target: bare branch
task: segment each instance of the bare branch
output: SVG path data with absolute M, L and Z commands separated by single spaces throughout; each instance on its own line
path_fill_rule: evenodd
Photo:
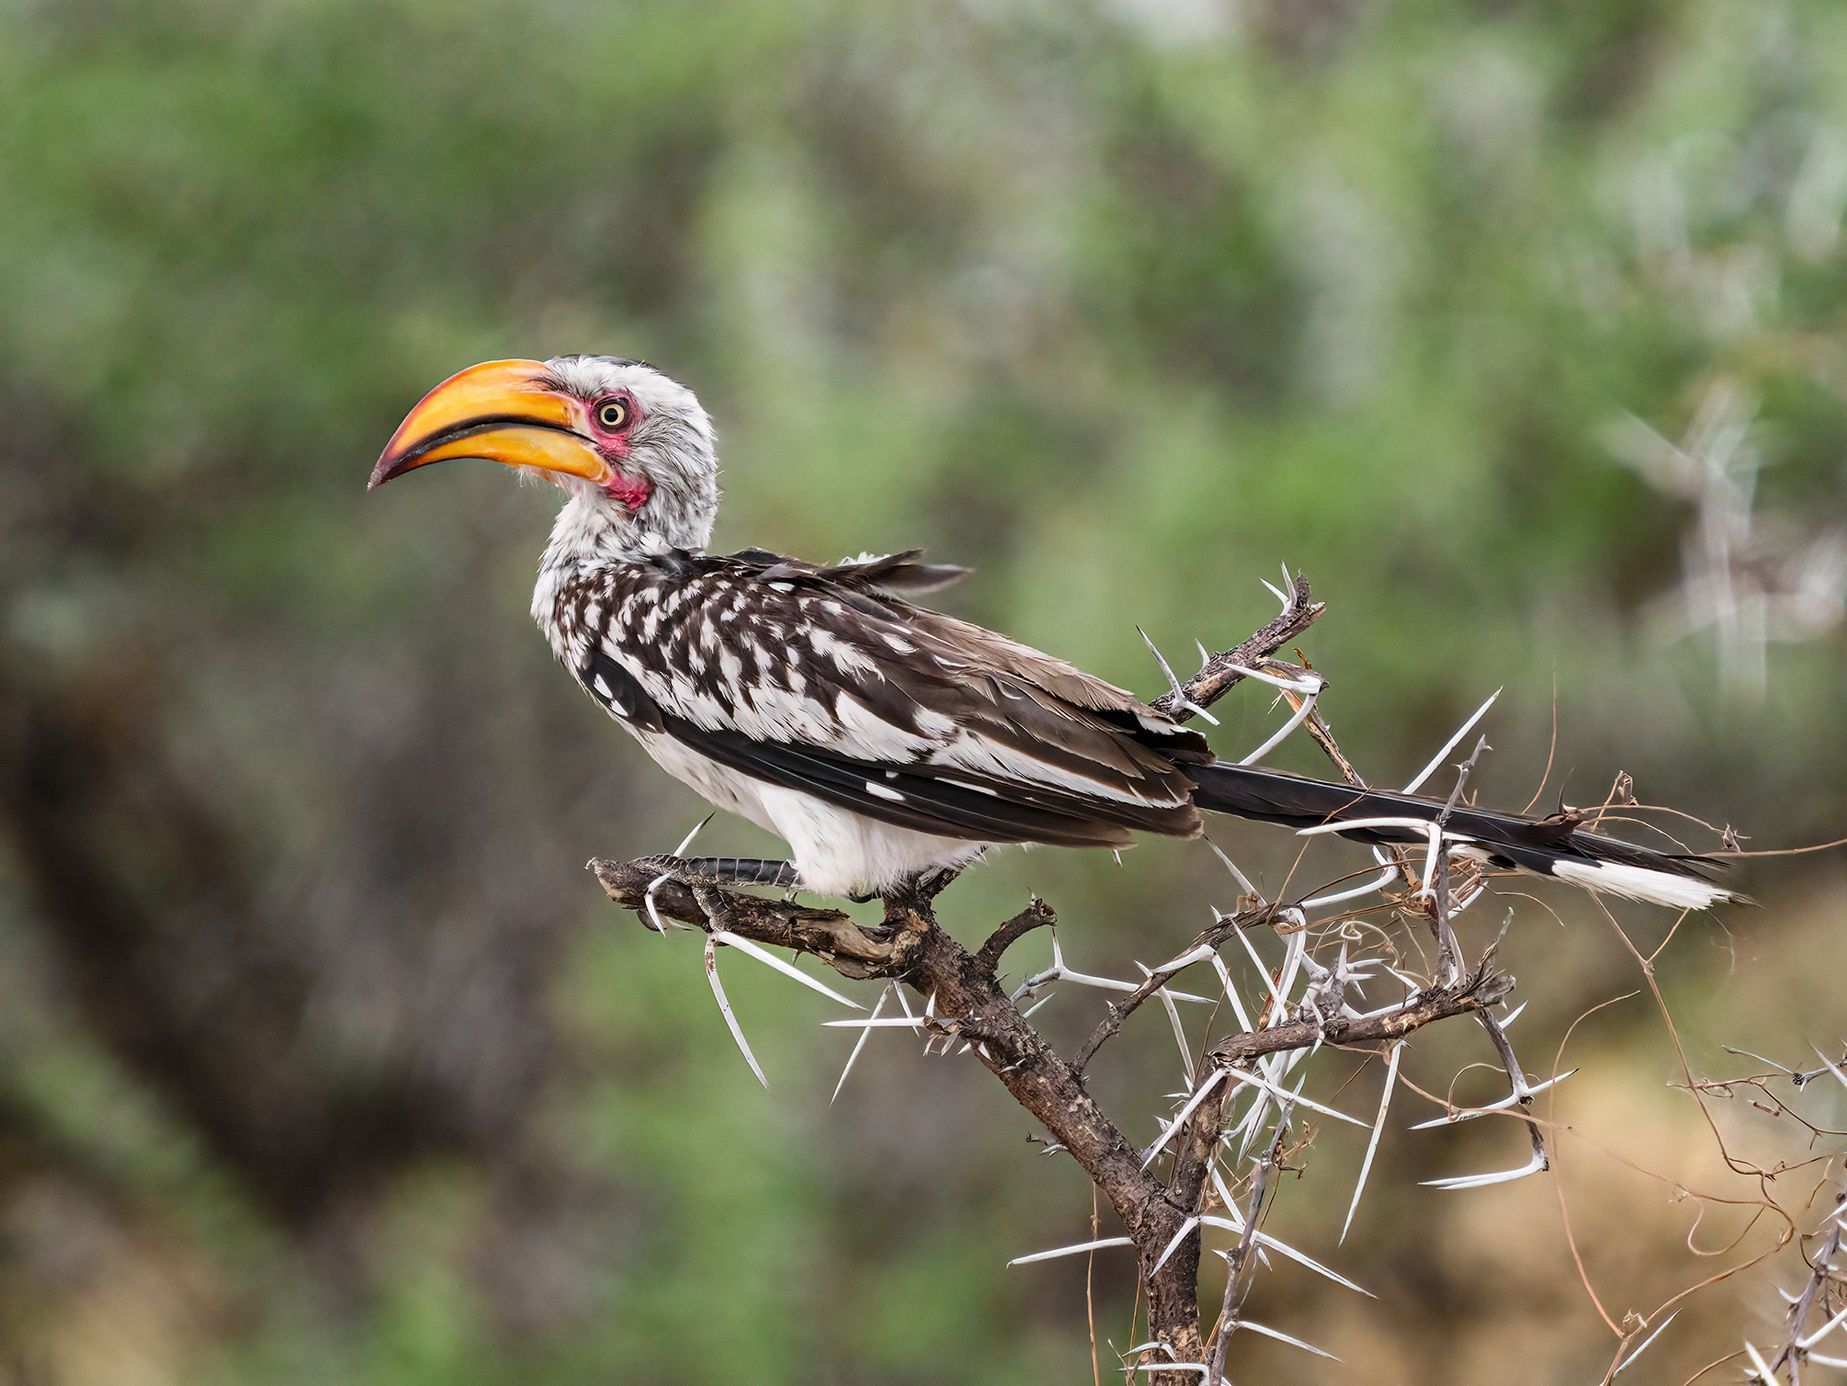
M 1007 949 L 1025 935 L 1041 927 L 1056 927 L 1056 913 L 1044 901 L 1034 898 L 1026 909 L 1000 925 L 975 954 L 976 964 L 990 973 L 994 972 Z
M 1247 677 L 1246 671 L 1304 632 L 1325 610 L 1324 604 L 1313 601 L 1306 576 L 1295 574 L 1282 612 L 1233 648 L 1207 658 L 1200 670 L 1177 691 L 1172 690 L 1151 702 L 1155 710 L 1178 721 L 1188 720 L 1196 711 L 1207 708 Z

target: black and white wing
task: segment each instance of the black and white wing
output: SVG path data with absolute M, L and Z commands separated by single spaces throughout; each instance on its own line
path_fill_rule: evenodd
M 869 818 L 926 833 L 973 841 L 1115 846 L 1128 842 L 1130 829 L 1185 836 L 1199 831 L 1187 766 L 1211 762 L 1204 740 L 1163 718 L 1126 692 L 999 634 L 908 604 L 890 590 L 954 575 L 901 555 L 823 570 L 753 551 L 727 558 L 676 555 L 589 573 L 560 593 L 560 616 L 580 623 L 581 682 L 615 715 L 639 731 L 667 734 L 696 754 L 756 780 L 802 792 Z
M 822 580 L 865 593 L 921 593 L 939 590 L 965 577 L 969 570 L 957 565 L 923 563 L 922 550 L 913 549 L 886 555 L 863 554 L 830 566 L 813 565 L 764 550 L 748 549 L 731 556 L 733 562 L 759 568 L 762 580 L 773 581 L 800 576 Z

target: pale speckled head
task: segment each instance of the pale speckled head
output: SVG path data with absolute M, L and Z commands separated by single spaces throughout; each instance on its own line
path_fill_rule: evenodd
M 719 497 L 713 433 L 709 417 L 692 392 L 643 361 L 573 354 L 544 361 L 502 360 L 470 367 L 438 385 L 412 410 L 391 439 L 370 477 L 373 488 L 427 463 L 475 457 L 500 462 L 552 482 L 567 492 L 579 527 L 602 532 L 612 547 L 640 551 L 703 548 L 709 539 Z

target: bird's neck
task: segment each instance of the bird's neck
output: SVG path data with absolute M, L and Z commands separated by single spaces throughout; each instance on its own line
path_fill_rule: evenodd
M 559 513 L 540 564 L 531 612 L 536 622 L 551 635 L 560 594 L 571 579 L 589 570 L 629 562 L 640 562 L 677 548 L 702 547 L 710 529 L 678 535 L 679 539 L 697 539 L 697 544 L 675 542 L 676 536 L 666 534 L 643 513 L 630 513 L 597 493 L 573 493 Z
M 641 509 L 631 510 L 596 485 L 572 485 L 554 525 L 542 566 L 578 569 L 588 563 L 636 561 L 674 550 L 701 551 L 709 543 L 719 499 L 715 467 L 708 453 L 686 467 L 663 466 L 649 477 Z
M 664 536 L 639 513 L 632 513 L 595 492 L 579 492 L 572 494 L 557 516 L 541 565 L 541 572 L 553 568 L 575 571 L 589 564 L 640 559 L 663 552 L 670 546 Z

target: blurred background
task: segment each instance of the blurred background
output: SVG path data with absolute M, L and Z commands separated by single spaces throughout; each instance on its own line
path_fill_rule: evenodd
M 1082 1260 L 1005 1270 L 1008 1257 L 1090 1236 L 1090 1190 L 982 1071 L 882 1035 L 829 1106 L 851 1037 L 819 1028 L 825 1004 L 749 962 L 727 960 L 731 996 L 776 1087 L 760 1092 L 723 1031 L 688 936 L 653 938 L 601 900 L 584 859 L 669 849 L 702 813 L 554 670 L 525 610 L 554 499 L 491 468 L 446 468 L 370 497 L 362 486 L 383 440 L 425 388 L 476 359 L 586 351 L 644 356 L 696 388 L 719 422 L 729 495 L 717 540 L 823 558 L 918 545 L 978 572 L 940 601 L 1151 694 L 1162 689 L 1137 623 L 1180 665 L 1267 619 L 1281 563 L 1304 568 L 1330 609 L 1302 646 L 1333 684 L 1321 706 L 1365 774 L 1402 781 L 1498 686 L 1483 797 L 1524 804 L 1556 749 L 1544 802 L 1597 803 L 1624 769 L 1639 791 L 1781 849 L 1847 832 L 1843 577 L 1847 570 L 1847 9 L 1829 0 L 1633 0 L 1561 7 L 1506 0 L 1112 0 L 931 5 L 295 0 L 0 0 L 0 1383 L 1001 1382 L 1091 1380 Z M 1558 1174 L 1476 1194 L 1437 1193 L 1417 1179 L 1518 1163 L 1525 1142 L 1505 1123 L 1411 1135 L 1395 1114 L 1353 1234 L 1335 1246 L 1363 1136 L 1328 1132 L 1269 1227 L 1379 1294 L 1364 1301 L 1284 1264 L 1258 1278 L 1254 1315 L 1342 1354 L 1342 1368 L 1266 1343 L 1241 1348 L 1246 1375 L 1318 1381 L 1597 1380 L 1616 1344 L 1582 1288 L 1559 1217 L 1565 1203 L 1590 1277 L 1617 1320 L 1771 1245 L 1779 1226 L 1678 1194 L 1802 1203 L 1819 1165 L 1762 1186 L 1721 1160 L 1646 993 L 1596 1012 L 1571 1034 Z M 1842 1040 L 1843 857 L 1837 851 L 1751 863 L 1738 878 L 1765 908 L 1687 920 L 1659 960 L 1662 985 L 1696 1074 L 1751 1071 L 1723 1043 L 1799 1063 Z M 1120 975 L 1177 951 L 1233 892 L 1201 846 L 1159 843 L 1124 858 L 1012 853 L 957 886 L 945 914 L 966 938 L 1044 892 L 1074 963 Z M 1586 1008 L 1643 987 L 1636 963 L 1587 899 L 1513 903 L 1507 960 L 1533 1003 L 1516 1038 L 1541 1072 Z M 1674 1382 L 1778 1322 L 1791 1251 L 1693 1299 L 1634 1377 Z M 1164 1024 L 1146 1016 L 1098 1064 L 1096 1091 L 1142 1140 L 1175 1077 Z M 1725 1135 L 1767 1165 L 1840 1148 L 1744 1104 L 1714 1101 Z M 1436 1089 L 1489 1054 L 1478 1031 L 1438 1026 L 1415 1045 L 1406 1074 Z M 1131 1265 L 1107 1252 L 1093 1268 L 1101 1352 L 1133 1343 Z M 1280 719 L 1250 687 L 1220 706 L 1219 750 L 1242 755 Z M 1270 829 L 1225 827 L 1218 839 L 1274 886 L 1295 852 Z M 1039 1018 L 1072 1044 L 1099 1012 L 1062 995 Z M 718 821 L 702 846 L 760 853 L 768 840 Z M 1638 944 L 1658 944 L 1673 919 L 1622 910 Z M 1336 844 L 1305 865 L 1327 878 L 1365 859 Z M 1842 1093 L 1813 1092 L 1808 1116 L 1842 1127 Z M 1341 1099 L 1369 1109 L 1376 1070 Z M 1468 917 L 1479 950 L 1500 911 Z

